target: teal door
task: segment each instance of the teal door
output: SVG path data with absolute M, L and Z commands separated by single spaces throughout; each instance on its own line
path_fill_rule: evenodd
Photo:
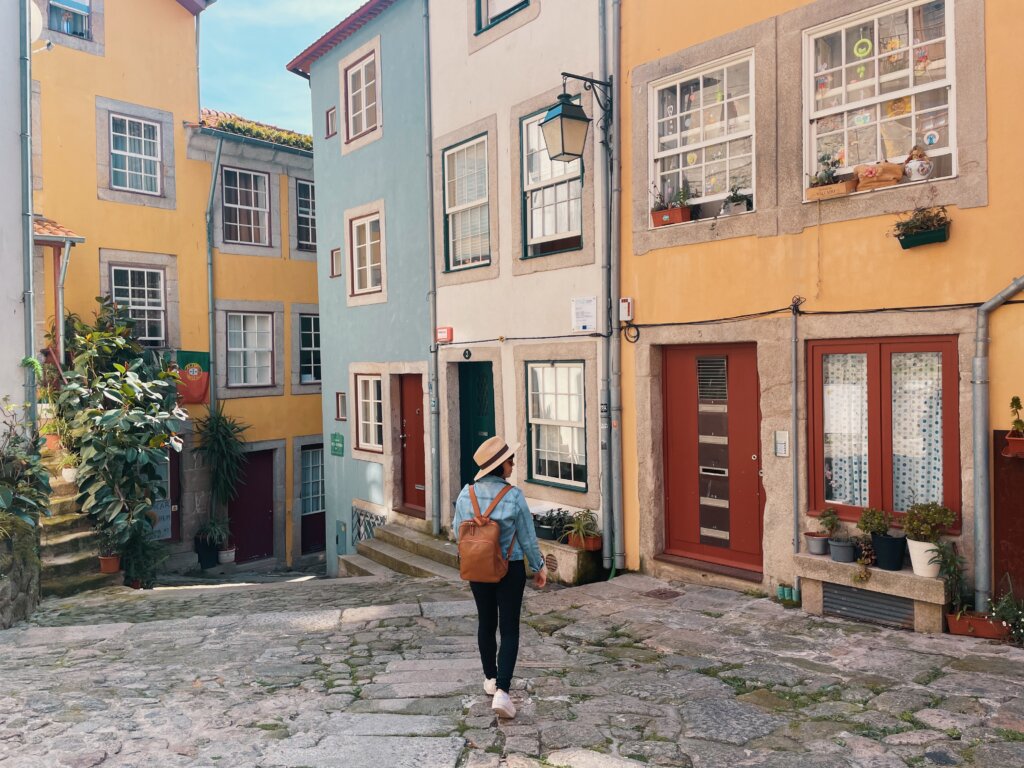
M 488 362 L 468 362 L 459 364 L 460 443 L 461 449 L 461 482 L 463 486 L 472 482 L 477 470 L 473 455 L 477 448 L 487 439 L 495 435 L 494 394 L 492 364 Z

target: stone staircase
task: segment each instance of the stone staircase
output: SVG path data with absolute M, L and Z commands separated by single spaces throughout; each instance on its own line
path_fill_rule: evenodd
M 374 538 L 361 541 L 357 544 L 357 554 L 338 556 L 339 574 L 349 576 L 376 576 L 385 577 L 398 573 L 421 578 L 441 578 L 455 582 L 461 581 L 458 569 L 457 549 L 454 543 L 422 533 L 398 524 L 388 524 L 375 529 Z
M 63 480 L 54 458 L 50 457 L 43 461 L 51 473 L 50 516 L 41 519 L 40 544 L 41 571 L 40 588 L 42 596 L 65 596 L 92 589 L 121 584 L 122 574 L 99 574 L 98 547 L 98 536 L 88 516 L 80 513 L 75 497 L 78 491 L 76 486 Z

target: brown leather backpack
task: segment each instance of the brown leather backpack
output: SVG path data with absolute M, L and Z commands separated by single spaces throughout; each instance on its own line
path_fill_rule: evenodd
M 490 519 L 492 513 L 506 493 L 513 487 L 507 484 L 492 501 L 482 516 L 474 487 L 469 485 L 469 494 L 474 510 L 474 518 L 461 523 L 459 528 L 458 545 L 461 578 L 470 582 L 497 583 L 505 576 L 508 570 L 508 560 L 515 542 L 515 532 L 508 550 L 503 556 L 500 543 L 501 528 L 499 523 Z

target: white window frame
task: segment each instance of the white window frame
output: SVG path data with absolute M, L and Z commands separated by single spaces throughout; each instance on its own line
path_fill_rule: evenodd
M 750 143 L 751 185 L 740 189 L 740 193 L 750 195 L 755 209 L 757 201 L 753 196 L 756 188 L 757 147 L 756 124 L 756 63 L 753 49 L 749 49 L 652 82 L 649 86 L 648 95 L 649 134 L 648 138 L 650 163 L 647 190 L 657 187 L 662 190 L 659 160 L 692 152 L 702 152 L 709 147 L 749 139 Z M 658 90 L 688 80 L 699 79 L 716 70 L 724 70 L 744 62 L 749 62 L 749 85 L 748 96 L 750 101 L 749 126 L 746 130 L 729 133 L 727 120 L 725 135 L 704 139 L 695 143 L 659 151 L 659 124 L 657 96 Z M 709 195 L 695 195 L 687 201 L 693 205 L 724 200 L 729 194 L 728 174 L 725 191 Z M 728 170 L 730 160 L 728 156 L 710 162 L 724 161 Z M 701 86 L 702 102 L 696 111 L 704 112 L 703 98 L 704 88 Z M 699 167 L 704 168 L 708 163 L 706 157 Z M 677 111 L 674 119 L 678 119 L 681 111 Z M 681 174 L 684 168 L 681 162 L 679 169 Z
M 299 380 L 301 384 L 316 384 L 322 382 L 322 360 L 320 322 L 320 315 L 311 313 L 299 314 Z M 315 328 L 311 328 L 307 333 L 305 326 L 306 320 L 315 321 Z M 303 361 L 304 353 L 309 353 L 312 359 L 308 366 Z M 312 337 L 313 342 L 312 346 L 307 346 L 305 342 L 307 334 Z M 309 372 L 309 379 L 306 373 L 307 368 Z
M 330 270 L 329 277 L 333 278 L 343 276 L 342 265 L 343 261 L 341 248 L 333 248 L 330 253 Z
M 326 129 L 325 138 L 331 138 L 337 134 L 337 107 L 332 107 L 327 110 L 325 118 L 326 124 Z
M 946 44 L 945 59 L 946 77 L 941 80 L 913 86 L 912 79 L 916 68 L 912 61 L 908 70 L 911 86 L 891 92 L 874 96 L 820 110 L 814 108 L 815 78 L 822 74 L 815 71 L 814 41 L 825 35 L 836 32 L 859 22 L 875 20 L 875 44 L 880 48 L 877 19 L 901 10 L 906 11 L 911 25 L 908 29 L 908 46 L 897 51 L 905 51 L 912 60 L 914 48 L 934 44 L 937 40 L 930 40 L 922 44 L 913 44 L 913 8 L 928 3 L 932 0 L 900 0 L 877 5 L 864 12 L 849 15 L 803 31 L 803 66 L 802 70 L 804 167 L 805 177 L 818 170 L 814 124 L 817 120 L 871 106 L 881 107 L 883 103 L 943 88 L 947 88 L 947 102 L 945 106 L 935 107 L 933 111 L 947 110 L 948 146 L 934 151 L 925 146 L 930 158 L 950 155 L 951 171 L 949 175 L 934 178 L 950 179 L 958 176 L 956 123 L 956 62 L 953 0 L 945 0 L 945 36 L 938 39 Z M 879 146 L 879 159 L 901 164 L 906 160 L 907 154 L 883 157 L 883 148 Z M 908 152 L 916 141 L 916 113 L 911 109 L 911 144 L 906 147 Z M 823 72 L 837 72 L 844 77 L 842 87 L 845 96 L 845 72 L 850 65 L 844 62 L 836 69 Z M 852 172 L 853 167 L 844 164 L 836 171 L 841 174 Z M 874 57 L 876 84 L 881 83 L 877 65 L 879 59 Z M 879 126 L 886 121 L 877 114 L 873 125 Z M 877 134 L 881 143 L 881 131 L 879 127 Z M 875 50 L 874 55 L 880 57 L 882 53 Z M 850 130 L 846 126 L 844 136 Z
M 296 178 L 295 184 L 296 202 L 296 242 L 299 250 L 316 251 L 316 221 L 315 184 L 311 181 Z M 301 237 L 302 225 L 304 219 L 312 240 L 303 241 Z M 308 188 L 308 203 L 304 208 L 302 191 L 303 187 Z
M 275 385 L 275 359 L 274 341 L 275 333 L 273 313 L 227 311 L 225 321 L 226 342 L 225 346 L 227 363 L 226 368 L 226 380 L 228 388 L 271 387 Z M 245 336 L 247 332 L 266 333 L 269 339 L 269 346 L 245 347 Z M 242 318 L 242 346 L 232 346 L 232 334 L 240 331 L 233 331 L 231 327 L 232 319 L 236 317 Z M 251 331 L 245 328 L 246 318 L 257 318 L 257 327 Z M 266 331 L 259 331 L 258 322 L 259 318 L 266 318 L 270 324 Z M 265 382 L 258 382 L 259 371 L 265 368 L 268 372 L 269 380 Z M 233 381 L 231 371 L 241 369 L 242 381 Z M 246 381 L 247 373 L 250 369 L 256 373 L 256 381 Z M 259 355 L 267 355 L 265 365 L 259 363 Z M 240 360 L 242 365 L 232 365 L 233 360 Z M 246 364 L 250 357 L 255 361 L 254 365 Z
M 384 280 L 385 244 L 384 237 L 383 218 L 380 212 L 375 212 L 367 215 L 351 219 L 349 226 L 349 240 L 351 287 L 350 294 L 354 296 L 383 292 Z M 372 263 L 370 259 L 373 242 L 369 236 L 369 226 L 374 221 L 378 222 L 379 243 L 380 265 L 379 263 L 380 281 L 377 285 L 372 285 Z M 365 244 L 361 249 L 357 248 L 356 230 L 363 226 L 366 230 Z M 359 279 L 361 274 L 367 274 L 367 287 L 359 288 Z M 364 263 L 360 261 L 361 254 L 365 256 Z
M 444 189 L 445 220 L 447 232 L 447 267 L 450 272 L 478 266 L 485 266 L 491 263 L 490 242 L 490 225 L 488 147 L 487 133 L 450 147 L 443 152 L 442 169 Z M 454 183 L 457 188 L 458 180 L 449 175 L 449 157 L 463 153 L 482 144 L 484 162 L 483 197 L 457 204 L 452 204 L 448 186 Z M 456 262 L 455 257 L 455 233 L 452 220 L 459 214 L 468 213 L 477 209 L 482 209 L 486 229 L 481 236 L 486 244 L 486 254 L 474 259 Z
M 143 324 L 144 329 L 148 330 L 148 323 L 155 319 L 160 323 L 161 333 L 159 337 L 137 334 L 138 340 L 144 344 L 156 346 L 165 346 L 168 336 L 164 270 L 159 269 L 111 265 L 110 282 L 111 297 L 118 305 L 126 309 L 130 317 Z M 127 273 L 128 277 L 127 295 L 119 294 L 116 277 L 119 272 Z M 148 279 L 150 275 L 157 275 L 159 279 L 159 287 L 155 289 L 148 287 Z M 132 275 L 142 275 L 144 285 L 138 289 L 132 285 Z M 135 302 L 136 297 L 132 294 L 137 290 L 142 290 L 146 294 L 139 303 Z M 140 325 L 136 325 L 137 331 Z
M 529 478 L 533 480 L 579 490 L 586 490 L 589 467 L 586 453 L 587 447 L 586 422 L 586 366 L 584 361 L 530 361 L 526 365 L 527 417 L 527 427 L 530 439 L 529 464 Z M 583 479 L 554 477 L 538 472 L 539 432 L 543 427 L 568 428 L 581 431 L 584 453 L 582 457 Z M 579 420 L 542 418 L 534 413 L 534 395 L 555 397 L 556 402 L 563 396 L 576 397 L 580 400 Z M 580 373 L 579 380 L 583 388 L 580 392 L 574 393 L 570 391 L 560 392 L 557 387 L 557 373 L 558 369 L 578 369 Z M 532 371 L 536 369 L 556 371 L 556 388 L 554 392 L 536 392 L 533 387 Z M 578 463 L 571 461 L 573 453 L 566 454 L 570 464 Z M 568 376 L 568 381 L 572 382 L 572 377 Z M 562 454 L 554 454 L 561 459 Z
M 347 141 L 352 142 L 375 131 L 380 125 L 379 90 L 380 70 L 377 61 L 377 52 L 373 50 L 355 62 L 345 68 L 345 88 Z M 369 107 L 366 97 L 369 90 L 366 83 L 366 69 L 371 62 L 374 66 L 374 76 L 372 92 L 373 98 L 372 104 L 375 108 L 375 118 L 372 126 L 366 125 L 366 115 Z M 352 88 L 352 75 L 359 71 L 361 86 L 357 89 Z M 356 111 L 353 107 L 353 101 L 357 92 L 361 97 L 361 107 Z M 361 130 L 357 132 L 354 128 L 354 121 L 357 116 L 362 118 L 363 125 Z
M 110 184 L 112 189 L 154 196 L 161 196 L 163 191 L 162 176 L 162 127 L 159 123 L 118 113 L 111 112 L 109 116 L 110 157 Z M 143 131 L 142 142 L 150 141 L 144 138 L 145 126 L 151 126 L 157 131 L 154 141 L 156 153 L 154 156 L 132 152 L 129 147 L 131 138 L 129 131 L 132 123 L 138 124 Z M 116 119 L 125 121 L 125 131 L 126 149 L 122 150 L 116 149 L 114 145 L 115 136 L 114 123 Z M 149 174 L 144 171 L 134 172 L 130 169 L 131 159 L 136 159 L 143 164 L 147 161 L 156 162 L 155 174 Z M 133 175 L 144 181 L 147 177 L 154 178 L 156 185 L 155 191 L 132 187 L 130 181 Z M 114 169 L 114 156 L 121 156 L 125 158 L 125 170 Z M 118 185 L 114 181 L 116 171 L 124 173 L 126 178 L 126 185 Z
M 521 172 L 523 184 L 525 225 L 524 230 L 525 238 L 524 251 L 528 253 L 530 246 L 582 236 L 583 200 L 583 167 L 581 158 L 569 162 L 553 161 L 549 158 L 540 125 L 547 113 L 543 111 L 522 120 Z M 533 234 L 533 209 L 531 205 L 532 194 L 553 187 L 556 198 L 555 225 L 556 231 L 550 234 L 539 236 Z M 578 227 L 557 232 L 558 187 L 566 187 L 567 220 L 571 222 L 571 208 L 573 199 L 577 199 L 580 211 L 578 221 Z M 529 159 L 532 154 L 539 155 L 542 167 L 548 167 L 552 176 L 532 183 L 529 174 Z M 535 136 L 539 139 L 540 145 L 535 147 L 530 144 L 530 136 L 532 127 L 536 127 Z M 573 198 L 569 196 L 573 181 L 578 182 L 579 198 Z
M 356 429 L 356 448 L 359 450 L 382 453 L 384 449 L 384 429 L 383 376 L 378 374 L 355 374 L 355 381 L 357 396 Z M 366 412 L 367 405 L 371 411 Z M 376 418 L 379 412 L 381 419 Z
M 92 14 L 91 4 L 88 11 L 83 11 L 79 8 L 74 7 L 69 3 L 60 2 L 60 0 L 50 0 L 47 7 L 47 27 L 53 31 L 83 40 L 92 40 Z M 49 20 L 52 16 L 54 9 L 58 9 L 63 13 L 67 13 L 85 20 L 83 26 L 85 33 L 84 35 L 78 35 L 63 28 L 63 24 L 59 29 L 49 25 Z
M 335 396 L 336 412 L 335 421 L 348 421 L 348 415 L 347 392 L 336 392 Z
M 323 513 L 326 511 L 326 502 L 324 468 L 324 445 L 313 445 L 311 446 L 302 446 L 300 450 L 300 515 L 304 516 Z M 317 476 L 312 477 L 314 471 Z
M 233 244 L 265 246 L 270 245 L 270 176 L 266 173 L 230 167 L 224 167 L 222 171 L 221 186 L 221 193 L 223 217 L 222 226 L 222 237 L 224 242 Z M 263 179 L 263 185 L 262 194 L 266 202 L 265 208 L 255 205 L 251 206 L 227 202 L 227 192 L 228 188 L 227 173 L 242 174 L 250 176 L 254 180 L 253 192 L 259 193 L 255 186 L 255 181 L 258 177 Z M 227 234 L 228 225 L 237 227 L 239 235 L 243 227 L 250 227 L 261 232 L 261 240 L 250 240 L 230 239 Z M 253 216 L 254 224 L 245 226 L 238 221 L 228 222 L 228 209 L 238 211 L 247 211 Z M 235 186 L 235 190 L 242 191 L 241 187 Z

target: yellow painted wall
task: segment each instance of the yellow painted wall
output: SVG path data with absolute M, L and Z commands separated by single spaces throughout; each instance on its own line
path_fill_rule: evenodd
M 674 0 L 648 0 L 622 4 L 623 143 L 622 148 L 622 295 L 636 298 L 636 323 L 696 321 L 786 307 L 794 294 L 807 298 L 806 311 L 984 302 L 1024 272 L 1019 169 L 1024 161 L 1021 141 L 1024 104 L 1005 95 L 1021 93 L 1020 76 L 1024 68 L 1024 23 L 1014 0 L 987 0 L 985 30 L 988 113 L 988 206 L 961 210 L 951 207 L 952 239 L 942 247 L 901 251 L 897 242 L 884 236 L 895 216 L 872 217 L 804 229 L 802 234 L 737 238 L 669 248 L 633 256 L 630 192 L 634 173 L 649 173 L 635 164 L 634 149 L 648 138 L 630 135 L 634 109 L 647 109 L 647 95 L 631 88 L 631 72 L 636 66 L 808 4 L 805 0 L 757 0 L 702 7 L 700 14 L 691 12 Z M 991 322 L 991 429 L 1007 429 L 1009 396 L 1024 393 L 1024 305 L 998 309 Z M 640 519 L 637 472 L 635 358 L 632 344 L 622 345 L 624 501 L 627 567 L 638 568 Z
M 57 45 L 33 56 L 33 77 L 40 85 L 43 189 L 36 192 L 34 209 L 87 239 L 73 249 L 65 290 L 65 309 L 89 318 L 100 290 L 99 251 L 105 249 L 173 254 L 177 257 L 181 349 L 209 351 L 205 215 L 212 167 L 208 163 L 188 159 L 184 123 L 199 121 L 195 18 L 174 0 L 105 0 L 105 55 L 98 56 Z M 290 260 L 288 250 L 289 213 L 287 177 L 281 177 L 277 220 L 272 225 L 282 233 L 282 259 L 215 254 L 217 298 L 236 300 L 271 300 L 285 303 L 284 347 L 275 353 L 284 356 L 285 396 L 226 400 L 226 411 L 252 426 L 245 436 L 251 441 L 289 438 L 286 454 L 286 552 L 291 553 L 292 437 L 321 433 L 320 396 L 313 395 L 290 396 L 291 346 L 290 304 L 316 304 L 316 263 Z M 173 113 L 176 208 L 171 210 L 99 200 L 97 196 L 96 100 L 97 95 Z M 45 282 L 47 323 L 52 322 L 54 307 L 52 268 L 47 256 Z M 203 406 L 191 406 L 191 414 L 203 414 Z M 183 540 L 191 541 L 190 530 L 183 530 Z

